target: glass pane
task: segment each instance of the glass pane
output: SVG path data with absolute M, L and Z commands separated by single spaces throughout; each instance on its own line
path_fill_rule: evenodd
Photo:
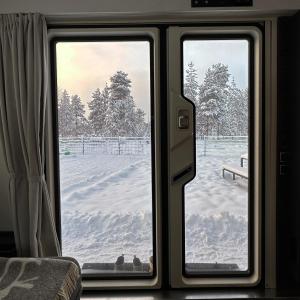
M 195 104 L 196 114 L 196 177 L 185 186 L 185 270 L 187 274 L 198 274 L 236 272 L 244 272 L 248 270 L 249 242 L 248 219 L 249 215 L 248 186 L 248 163 L 249 129 L 248 125 L 249 117 L 249 97 L 248 93 L 249 83 L 249 41 L 244 39 L 227 40 L 223 39 L 205 40 L 184 40 L 183 45 L 184 85 L 184 96 Z
M 57 92 L 59 139 L 60 188 L 61 202 L 62 244 L 63 255 L 75 257 L 81 265 L 84 274 L 93 274 L 107 276 L 150 276 L 153 272 L 153 224 L 152 197 L 151 112 L 150 43 L 146 41 L 99 41 L 95 42 L 60 42 L 56 44 L 57 74 Z

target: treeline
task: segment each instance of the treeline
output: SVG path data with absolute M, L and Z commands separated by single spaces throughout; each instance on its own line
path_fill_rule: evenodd
M 230 75 L 228 70 L 228 66 L 220 63 L 212 65 L 206 72 L 204 80 L 202 84 L 198 83 L 197 72 L 193 62 L 189 62 L 185 75 L 184 94 L 186 97 L 194 102 L 196 109 L 196 132 L 197 136 L 206 135 L 230 135 L 234 136 L 239 135 L 248 135 L 248 89 L 242 90 L 237 87 L 233 78 L 230 82 Z
M 85 106 L 82 102 L 82 99 L 77 95 L 70 95 L 65 89 L 58 98 L 58 114 L 59 132 L 60 136 L 64 137 L 88 136 L 121 137 L 125 136 L 138 137 L 150 135 L 150 127 L 145 120 L 145 114 L 143 110 L 136 107 L 133 97 L 131 95 L 131 81 L 128 77 L 128 74 L 122 71 L 117 71 L 110 79 L 110 85 L 106 85 L 101 92 L 98 87 L 91 96 L 91 100 L 88 103 L 89 111 L 89 115 L 86 116 Z
M 128 77 L 128 74 L 122 71 L 117 71 L 110 79 L 110 84 L 105 86 L 102 91 L 98 88 L 94 91 L 88 104 L 90 114 L 86 117 L 85 107 L 81 99 L 78 95 L 70 95 L 65 89 L 59 97 L 58 102 L 59 133 L 63 137 L 88 135 L 110 137 L 141 137 L 150 135 L 150 124 L 145 121 L 145 114 L 143 110 L 136 107 L 133 97 L 131 95 L 131 81 Z M 248 89 L 243 90 L 238 88 L 233 79 L 230 82 L 230 75 L 228 70 L 228 66 L 220 63 L 212 65 L 206 72 L 204 80 L 201 84 L 197 77 L 197 71 L 192 61 L 185 72 L 184 92 L 184 96 L 194 102 L 196 109 L 196 130 L 197 136 L 208 135 L 248 135 Z

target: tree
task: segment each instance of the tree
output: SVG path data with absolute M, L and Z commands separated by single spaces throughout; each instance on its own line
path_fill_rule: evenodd
M 237 87 L 235 82 L 233 78 L 229 86 L 228 91 L 228 95 L 226 105 L 226 109 L 224 113 L 223 127 L 224 133 L 222 134 L 231 135 L 248 135 L 248 90 L 242 90 Z
M 135 112 L 135 125 L 136 129 L 135 136 L 143 137 L 144 136 L 148 136 L 148 127 L 145 121 L 145 113 L 142 109 L 138 108 Z
M 98 87 L 92 95 L 92 99 L 88 104 L 90 111 L 89 118 L 91 129 L 93 133 L 93 134 L 102 136 L 105 135 L 106 129 L 105 129 L 109 99 L 110 95 L 109 94 L 109 88 L 106 83 L 106 85 L 102 92 L 101 92 L 99 88 Z
M 188 65 L 188 67 L 185 72 L 186 72 L 184 84 L 184 96 L 193 102 L 195 104 L 196 124 L 196 135 L 201 135 L 201 127 L 203 127 L 203 116 L 202 111 L 200 107 L 198 96 L 199 90 L 199 86 L 197 78 L 198 76 L 194 65 L 191 61 Z
M 67 91 L 65 90 L 64 90 L 61 95 L 61 96 L 58 100 L 58 116 L 59 130 L 59 134 L 64 137 L 73 135 L 72 134 L 72 109 L 70 101 L 70 97 Z
M 193 62 L 191 62 L 188 64 L 188 68 L 186 69 L 186 73 L 184 85 L 184 96 L 195 103 L 195 105 L 197 101 L 198 91 L 199 86 L 197 80 L 197 73 L 195 68 Z
M 128 74 L 122 71 L 118 71 L 110 78 L 111 84 L 109 88 L 110 95 L 106 118 L 105 122 L 106 134 L 112 136 L 131 136 L 135 134 L 135 104 L 131 95 L 131 81 L 128 77 Z
M 228 71 L 228 66 L 220 63 L 211 66 L 206 72 L 203 84 L 199 87 L 199 106 L 200 112 L 203 117 L 202 123 L 200 119 L 199 121 L 201 134 L 209 135 L 212 134 L 222 134 L 222 130 L 224 121 L 226 103 L 228 96 L 228 82 L 230 75 Z
M 84 106 L 82 103 L 81 98 L 77 95 L 75 95 L 71 97 L 72 120 L 72 135 L 75 136 L 79 136 L 83 135 L 87 133 L 87 129 L 88 123 L 87 125 L 87 120 L 85 117 L 85 113 Z

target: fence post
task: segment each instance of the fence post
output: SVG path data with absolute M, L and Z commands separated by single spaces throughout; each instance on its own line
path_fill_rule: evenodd
M 207 136 L 204 136 L 204 156 L 206 156 L 206 146 Z
M 85 150 L 84 137 L 82 137 L 82 155 L 84 155 Z
M 120 141 L 120 135 L 118 138 L 118 148 L 119 156 L 121 154 Z

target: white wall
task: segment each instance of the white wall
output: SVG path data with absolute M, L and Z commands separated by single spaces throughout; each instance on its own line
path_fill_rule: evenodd
M 170 13 L 175 12 L 179 13 L 193 11 L 203 11 L 204 9 L 191 9 L 191 0 L 0 0 L 0 13 L 27 12 L 40 12 L 47 15 L 66 14 L 98 13 L 113 12 L 117 13 L 121 12 L 132 13 Z M 270 11 L 296 9 L 300 9 L 300 0 L 254 0 L 254 7 L 249 10 L 253 11 Z

